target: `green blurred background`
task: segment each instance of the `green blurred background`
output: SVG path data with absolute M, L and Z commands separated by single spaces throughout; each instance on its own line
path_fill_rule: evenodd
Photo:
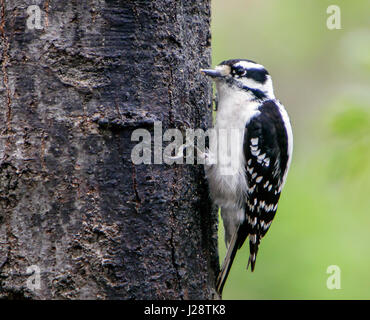
M 212 37 L 213 65 L 230 58 L 248 58 L 263 64 L 272 76 L 276 95 L 286 107 L 291 117 L 295 141 L 292 165 L 274 222 L 261 244 L 254 273 L 245 270 L 250 252 L 247 244 L 239 251 L 223 293 L 223 299 L 370 299 L 370 82 L 370 0 L 340 1 L 311 0 L 307 1 L 285 0 L 212 0 Z M 327 29 L 328 6 L 335 4 L 341 8 L 341 30 L 331 30 Z M 327 267 L 337 265 L 341 271 L 341 289 L 328 290 L 327 285 Z M 220 260 L 224 258 L 223 226 L 219 227 Z

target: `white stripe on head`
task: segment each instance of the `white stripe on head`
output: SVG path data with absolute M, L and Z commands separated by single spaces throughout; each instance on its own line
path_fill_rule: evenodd
M 237 63 L 235 63 L 235 66 L 241 66 L 246 69 L 265 69 L 264 66 L 261 65 L 253 62 L 247 61 L 241 61 Z

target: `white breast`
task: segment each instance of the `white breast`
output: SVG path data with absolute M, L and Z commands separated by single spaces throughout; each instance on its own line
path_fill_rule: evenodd
M 217 138 L 219 144 L 217 149 L 216 164 L 205 167 L 210 189 L 211 196 L 214 202 L 221 207 L 230 208 L 235 208 L 243 199 L 245 195 L 245 190 L 247 190 L 247 182 L 245 178 L 245 162 L 243 150 L 243 142 L 245 126 L 252 118 L 260 113 L 257 109 L 260 103 L 252 101 L 249 93 L 240 90 L 236 91 L 221 87 L 217 88 L 219 93 L 220 99 L 218 103 L 218 107 L 215 127 L 214 127 Z M 229 154 L 225 157 L 230 157 L 233 152 L 232 161 L 229 165 L 229 171 L 222 158 L 226 152 Z M 229 136 L 227 148 L 221 147 L 221 141 L 225 134 Z M 239 132 L 237 140 L 235 137 L 235 132 Z

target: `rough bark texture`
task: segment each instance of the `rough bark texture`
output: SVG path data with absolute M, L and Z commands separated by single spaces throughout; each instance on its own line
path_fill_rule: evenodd
M 132 165 L 131 151 L 136 142 L 130 142 L 133 129 L 141 127 L 153 130 L 153 121 L 162 121 L 163 129 L 183 127 L 186 122 L 193 128 L 209 127 L 211 119 L 211 85 L 199 72 L 199 68 L 210 65 L 210 0 L 195 1 L 161 0 L 151 1 L 81 0 L 0 0 L 0 107 L 0 297 L 10 298 L 59 299 L 214 299 L 214 281 L 218 266 L 215 211 L 211 207 L 202 166 L 182 165 Z M 27 7 L 37 3 L 42 11 L 42 30 L 27 28 Z M 30 276 L 26 271 L 33 264 L 41 270 L 41 289 L 31 291 L 25 283 Z

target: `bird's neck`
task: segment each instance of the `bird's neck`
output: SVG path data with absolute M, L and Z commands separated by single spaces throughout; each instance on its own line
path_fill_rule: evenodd
M 255 100 L 253 96 L 250 92 L 242 90 L 222 90 L 222 89 L 218 91 L 218 103 L 215 127 L 228 129 L 231 128 L 236 128 L 244 130 L 246 123 L 250 121 L 251 118 L 259 112 L 258 107 L 261 102 Z

